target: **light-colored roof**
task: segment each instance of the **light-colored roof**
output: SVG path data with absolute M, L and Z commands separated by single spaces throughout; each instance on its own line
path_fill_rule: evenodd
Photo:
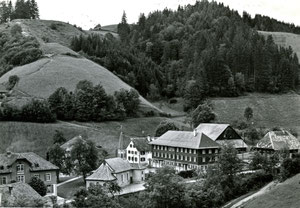
M 218 124 L 206 123 L 202 123 L 196 128 L 198 132 L 202 132 L 203 133 L 213 140 L 215 141 L 230 125 L 228 124 Z
M 215 147 L 219 147 L 220 145 L 201 132 L 198 132 L 194 137 L 194 132 L 184 131 L 169 131 L 164 134 L 155 140 L 151 142 L 150 143 L 150 144 L 155 145 L 161 145 L 165 146 L 178 147 L 195 149 L 199 149 Z
M 134 170 L 143 170 L 147 168 L 147 164 L 146 163 L 142 164 L 138 163 L 131 163 L 130 166 L 131 164 L 131 169 Z
M 112 170 L 114 173 L 126 172 L 125 171 L 131 170 L 131 166 L 129 162 L 128 161 L 121 158 L 111 158 L 109 159 L 105 159 L 106 164 L 109 165 L 109 166 Z
M 27 183 L 17 182 L 18 183 L 13 183 L 4 185 L 0 185 L 0 193 L 4 194 L 5 199 L 11 202 L 14 202 L 15 199 L 21 198 L 25 197 L 29 199 L 38 199 L 38 198 L 42 199 L 41 195 L 38 193 L 29 185 Z M 11 194 L 9 194 L 9 187 L 11 187 Z
M 0 173 L 12 172 L 11 171 L 12 165 L 15 161 L 24 159 L 28 161 L 31 165 L 31 171 L 53 170 L 58 170 L 59 168 L 48 161 L 44 159 L 36 154 L 32 152 L 27 152 L 29 153 L 10 153 L 8 156 L 8 153 L 4 154 L 0 154 Z
M 141 137 L 137 138 L 131 138 L 131 140 L 138 151 L 143 151 L 147 152 L 151 151 L 151 150 L 148 139 L 144 137 Z
M 73 148 L 72 147 L 76 142 L 80 140 L 84 142 L 86 141 L 81 137 L 83 136 L 79 135 L 71 139 L 62 145 L 61 144 L 61 148 L 66 150 L 67 149 Z
M 217 140 L 216 142 L 220 144 L 221 145 L 231 145 L 235 148 L 247 148 L 248 146 L 243 140 L 239 139 L 232 139 L 230 140 Z
M 300 149 L 300 142 L 297 138 L 287 131 L 283 130 L 281 131 L 271 131 L 266 134 L 257 144 L 256 146 L 257 148 L 272 149 L 276 150 L 289 149 L 289 150 L 296 149 Z
M 9 92 L 3 84 L 0 84 L 0 93 L 5 93 Z
M 101 166 L 90 176 L 85 179 L 87 180 L 91 180 L 108 181 L 112 181 L 116 180 L 116 177 L 112 175 L 112 172 L 106 164 L 101 164 Z

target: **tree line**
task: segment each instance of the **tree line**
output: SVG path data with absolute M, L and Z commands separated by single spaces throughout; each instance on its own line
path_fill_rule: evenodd
M 18 0 L 16 1 L 14 7 L 13 5 L 11 0 L 7 2 L 5 1 L 1 1 L 0 4 L 0 23 L 4 23 L 15 19 L 39 19 L 39 11 L 37 3 L 35 0 L 26 0 L 28 1 L 22 0 Z
M 112 120 L 123 120 L 127 117 L 131 117 L 136 116 L 140 104 L 139 95 L 136 90 L 133 89 L 129 90 L 121 89 L 113 94 L 115 95 L 107 95 L 102 85 L 99 84 L 95 86 L 89 81 L 84 80 L 79 82 L 76 86 L 75 92 L 70 92 L 62 87 L 57 89 L 47 100 L 33 99 L 29 102 L 20 108 L 18 108 L 8 103 L 4 103 L 2 109 L 0 109 L 0 120 L 5 121 L 23 121 L 32 122 L 49 123 L 54 122 L 58 119 L 67 121 L 71 120 L 82 121 L 96 121 L 98 122 Z

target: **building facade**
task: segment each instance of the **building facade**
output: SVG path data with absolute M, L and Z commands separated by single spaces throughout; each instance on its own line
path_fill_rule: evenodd
M 143 137 L 139 138 L 131 138 L 131 140 L 126 149 L 126 153 L 127 159 L 130 163 L 133 163 L 140 164 L 138 163 L 150 165 L 152 164 L 152 157 L 151 146 L 149 145 L 150 139 L 150 137 L 144 138 L 146 137 Z
M 92 184 L 96 185 L 98 184 L 103 186 L 105 183 L 110 182 L 115 182 L 121 187 L 127 186 L 128 185 L 132 183 L 137 183 L 141 182 L 145 180 L 145 171 L 146 167 L 145 166 L 141 166 L 137 164 L 130 164 L 128 161 L 121 158 L 111 158 L 109 159 L 105 159 L 105 160 L 100 166 L 93 174 L 86 178 L 86 188 L 88 189 L 91 185 Z
M 0 185 L 7 184 L 14 182 L 20 182 L 29 183 L 32 177 L 36 177 L 42 180 L 48 188 L 48 192 L 54 192 L 54 187 L 57 183 L 58 176 L 59 172 L 59 168 L 48 161 L 44 159 L 32 152 L 26 153 L 14 153 L 8 152 L 5 154 L 0 154 Z
M 203 133 L 195 131 L 194 132 L 182 131 L 169 131 L 164 134 L 160 137 L 150 143 L 152 147 L 153 167 L 157 167 L 158 168 L 167 165 L 174 166 L 177 171 L 182 171 L 196 169 L 204 172 L 207 170 L 208 166 L 212 164 L 218 159 L 218 155 L 220 150 L 220 145 L 216 142 L 211 139 Z

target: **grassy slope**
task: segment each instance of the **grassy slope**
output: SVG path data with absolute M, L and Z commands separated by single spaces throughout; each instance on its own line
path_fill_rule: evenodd
M 161 121 L 166 120 L 166 118 L 156 117 L 151 117 L 147 118 L 139 118 L 129 119 L 119 122 L 87 123 L 75 123 L 61 122 L 53 124 L 23 123 L 25 122 L 0 122 L 0 130 L 1 134 L 0 139 L 0 154 L 8 150 L 18 152 L 33 151 L 45 158 L 47 149 L 52 143 L 52 138 L 56 130 L 62 131 L 67 139 L 70 139 L 75 136 L 80 134 L 86 136 L 92 140 L 98 145 L 100 145 L 108 151 L 111 156 L 113 156 L 118 145 L 120 131 L 120 127 L 122 124 L 124 134 L 130 136 L 143 136 L 142 132 L 144 131 L 144 135 L 154 135 L 156 127 Z M 179 125 L 185 125 L 180 123 L 179 123 Z
M 89 80 L 96 84 L 102 83 L 107 93 L 112 94 L 122 88 L 127 89 L 131 89 L 131 87 L 121 80 L 107 69 L 87 59 L 81 57 L 75 52 L 59 43 L 69 44 L 68 40 L 74 35 L 82 34 L 78 29 L 68 24 L 54 21 L 32 20 L 13 20 L 15 21 L 9 24 L 19 24 L 28 35 L 32 35 L 38 38 L 41 44 L 41 47 L 46 57 L 35 62 L 23 66 L 17 67 L 5 74 L 0 79 L 0 84 L 8 81 L 9 76 L 13 75 L 17 75 L 21 78 L 15 89 L 32 96 L 44 98 L 48 98 L 57 88 L 64 87 L 73 92 L 77 83 L 82 80 Z M 141 101 L 141 110 L 144 111 L 158 109 L 142 97 L 140 97 Z M 44 43 L 41 38 L 46 34 L 48 38 L 48 34 L 53 34 L 49 36 L 51 40 L 58 42 L 56 43 Z M 49 27 L 53 23 L 57 25 L 57 30 L 53 30 Z M 2 24 L 2 30 L 5 28 Z M 65 54 L 73 54 L 70 56 Z
M 102 26 L 101 29 L 104 30 L 111 31 L 117 33 L 117 29 L 118 25 L 117 24 L 114 24 L 110 25 Z
M 247 96 L 240 97 L 236 98 L 215 98 L 211 100 L 219 122 L 230 123 L 236 120 L 243 120 L 244 111 L 246 107 L 250 106 L 254 112 L 254 124 L 257 126 L 271 127 L 280 126 L 288 128 L 295 128 L 300 134 L 300 108 L 299 110 L 300 102 L 300 96 L 296 94 L 291 94 L 275 95 L 254 93 Z
M 274 189 L 258 197 L 247 203 L 242 207 L 247 208 L 255 208 L 259 207 L 268 208 L 299 208 L 300 206 L 299 195 L 300 197 L 300 183 L 299 185 L 300 178 L 300 174 L 299 174 L 295 176 L 282 183 L 277 185 Z

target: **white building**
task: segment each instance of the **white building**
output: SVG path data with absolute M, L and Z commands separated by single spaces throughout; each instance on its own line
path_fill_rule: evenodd
M 131 138 L 131 140 L 126 149 L 127 160 L 131 163 L 140 164 L 144 164 L 151 165 L 152 163 L 152 156 L 151 147 L 148 143 L 152 140 L 151 139 L 150 137 L 144 138 L 146 137 L 142 137 L 140 138 Z

